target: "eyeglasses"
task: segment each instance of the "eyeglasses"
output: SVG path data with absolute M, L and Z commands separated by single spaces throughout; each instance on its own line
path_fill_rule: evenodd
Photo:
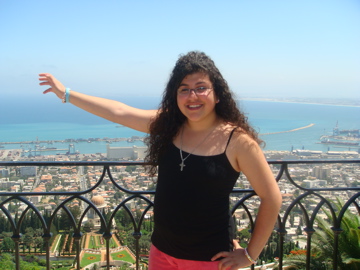
M 198 87 L 193 89 L 185 88 L 179 88 L 177 91 L 178 95 L 181 96 L 189 96 L 192 91 L 198 96 L 207 95 L 212 88 L 208 87 Z

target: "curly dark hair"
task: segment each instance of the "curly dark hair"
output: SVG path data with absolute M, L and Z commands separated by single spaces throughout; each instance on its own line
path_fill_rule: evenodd
M 185 55 L 181 55 L 176 63 L 164 92 L 162 100 L 159 107 L 159 112 L 150 125 L 150 131 L 149 136 L 144 140 L 148 148 L 147 155 L 144 161 L 150 165 L 149 170 L 150 175 L 154 176 L 157 171 L 158 160 L 166 150 L 178 133 L 186 118 L 180 110 L 177 104 L 177 90 L 185 76 L 198 72 L 202 72 L 208 75 L 213 86 L 216 96 L 219 100 L 215 107 L 216 114 L 226 122 L 231 123 L 232 125 L 240 127 L 239 131 L 247 134 L 254 139 L 257 143 L 261 144 L 262 142 L 259 138 L 257 132 L 248 124 L 247 117 L 239 110 L 227 83 L 216 66 L 212 59 L 202 52 L 192 51 Z

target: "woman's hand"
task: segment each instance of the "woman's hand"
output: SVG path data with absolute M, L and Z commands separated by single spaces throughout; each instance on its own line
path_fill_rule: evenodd
M 225 252 L 225 251 L 217 253 L 211 260 L 213 261 L 219 258 L 224 258 L 220 260 L 218 267 L 219 270 L 235 270 L 249 266 L 251 263 L 247 258 L 244 253 L 244 249 L 240 247 L 239 243 L 235 240 L 233 240 L 234 248 L 234 250 L 230 252 Z
M 66 89 L 64 85 L 54 77 L 50 74 L 46 73 L 43 73 L 39 74 L 39 81 L 43 81 L 39 83 L 41 84 L 39 85 L 47 85 L 51 87 L 49 88 L 42 93 L 45 94 L 51 92 L 55 93 L 56 94 L 58 98 L 62 99 L 64 98 L 65 90 Z

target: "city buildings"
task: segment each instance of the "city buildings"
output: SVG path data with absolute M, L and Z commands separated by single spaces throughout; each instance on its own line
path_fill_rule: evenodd
M 104 153 L 84 154 L 74 153 L 65 155 L 45 155 L 29 157 L 21 157 L 21 151 L 15 150 L 2 150 L 2 156 L 16 162 L 25 162 L 26 166 L 15 163 L 5 166 L 0 166 L 0 191 L 5 195 L 20 192 L 32 192 L 37 193 L 32 195 L 22 195 L 43 215 L 50 215 L 56 211 L 60 215 L 59 205 L 64 205 L 70 209 L 78 209 L 79 214 L 88 211 L 82 218 L 81 226 L 89 225 L 93 230 L 101 230 L 101 216 L 111 215 L 113 211 L 120 211 L 126 207 L 138 222 L 143 217 L 143 224 L 152 219 L 153 212 L 149 201 L 153 201 L 153 191 L 156 185 L 156 179 L 150 178 L 143 166 L 135 166 L 129 161 L 142 162 L 145 149 L 140 149 L 136 147 L 129 147 L 122 149 L 107 147 L 112 153 Z M 305 248 L 307 243 L 302 240 L 306 235 L 306 222 L 303 211 L 297 206 L 291 208 L 295 200 L 309 189 L 315 190 L 313 194 L 309 193 L 301 202 L 309 216 L 313 211 L 319 211 L 316 216 L 324 216 L 324 212 L 317 210 L 320 200 L 318 195 L 331 202 L 337 199 L 346 202 L 356 193 L 351 188 L 360 186 L 360 163 L 352 163 L 326 162 L 334 159 L 334 154 L 317 151 L 266 151 L 265 155 L 276 178 L 283 196 L 283 203 L 280 217 L 284 218 L 284 213 L 290 209 L 289 216 L 284 223 L 285 237 L 286 242 L 297 242 L 300 247 Z M 240 175 L 230 199 L 231 207 L 235 207 L 234 214 L 238 232 L 248 229 L 255 216 L 260 202 L 256 196 L 249 197 L 243 205 L 238 203 L 251 191 L 251 186 L 244 175 Z M 23 201 L 8 201 L 3 206 L 14 216 L 20 216 L 30 205 Z M 336 156 L 336 160 L 359 160 L 360 154 L 351 152 L 344 152 Z M 52 162 L 50 166 L 27 165 L 28 161 L 39 162 Z M 287 160 L 287 174 L 281 171 L 281 160 Z M 110 229 L 119 232 L 119 226 L 113 218 Z M 108 170 L 105 162 L 117 160 L 127 162 L 127 166 L 120 163 L 108 163 Z M 356 207 L 349 207 L 350 212 L 357 213 Z M 137 191 L 140 195 L 132 197 Z M 1 217 L 5 217 L 4 213 L 0 212 Z M 325 189 L 317 192 L 316 189 Z M 77 165 L 71 164 L 73 160 Z M 133 228 L 138 230 L 142 228 Z

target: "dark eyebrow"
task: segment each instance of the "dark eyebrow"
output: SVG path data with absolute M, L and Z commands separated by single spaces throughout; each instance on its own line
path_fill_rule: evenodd
M 202 81 L 200 81 L 195 84 L 195 85 L 206 84 L 206 82 Z M 179 87 L 183 86 L 187 86 L 188 88 L 188 84 L 185 84 L 183 83 L 179 85 Z

